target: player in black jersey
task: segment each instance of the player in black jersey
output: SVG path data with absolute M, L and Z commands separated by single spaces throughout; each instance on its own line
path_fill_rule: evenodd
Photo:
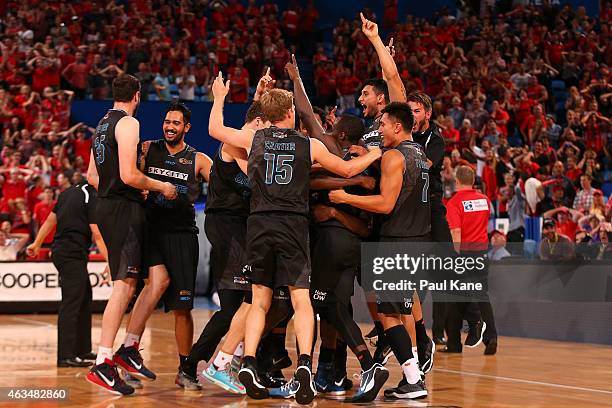
M 87 375 L 87 380 L 111 392 L 125 395 L 134 393 L 134 388 L 128 385 L 119 377 L 112 351 L 113 343 L 128 305 L 135 291 L 138 276 L 142 271 L 142 249 L 144 234 L 145 216 L 141 191 L 145 190 L 159 192 L 168 200 L 176 199 L 177 193 L 174 184 L 149 178 L 137 169 L 139 145 L 139 123 L 134 117 L 140 101 L 140 83 L 134 76 L 122 75 L 114 79 L 112 87 L 114 102 L 113 106 L 100 121 L 96 129 L 88 172 L 88 182 L 98 190 L 99 200 L 97 208 L 98 226 L 108 250 L 109 265 L 112 278 L 114 282 L 112 294 L 105 309 L 102 321 L 102 330 L 97 357 L 96 364 Z M 130 357 L 138 365 L 144 368 L 137 346 Z
M 446 208 L 442 202 L 443 188 L 441 173 L 445 147 L 443 138 L 438 127 L 430 121 L 432 110 L 431 98 L 423 92 L 412 92 L 408 97 L 408 103 L 412 110 L 415 121 L 413 131 L 413 139 L 422 146 L 426 153 L 430 166 L 430 183 L 431 221 L 431 234 L 433 242 L 448 243 L 448 252 L 452 250 L 452 240 L 446 216 Z M 416 302 L 412 312 L 415 320 L 417 341 L 419 345 L 420 360 L 426 360 L 431 357 L 421 353 L 431 354 L 427 350 L 434 351 L 426 334 L 419 302 Z M 441 302 L 433 302 L 433 319 L 432 332 L 435 343 L 444 344 L 444 334 L 446 315 L 446 304 Z
M 345 368 L 339 379 L 334 378 L 333 357 L 336 347 L 336 330 L 346 342 L 342 347 L 346 350 L 347 343 L 360 362 L 362 372 L 360 388 L 350 402 L 366 402 L 374 400 L 388 377 L 388 371 L 381 365 L 375 363 L 363 339 L 360 329 L 352 318 L 351 301 L 360 255 L 361 238 L 369 235 L 369 217 L 361 211 L 349 206 L 335 206 L 328 201 L 326 191 L 344 187 L 348 187 L 363 193 L 375 188 L 375 180 L 365 175 L 361 175 L 348 179 L 333 178 L 326 175 L 317 174 L 311 181 L 311 208 L 314 220 L 311 249 L 312 259 L 311 300 L 316 312 L 321 316 L 321 348 L 315 381 L 318 392 L 340 395 L 346 392 L 344 384 L 346 373 Z M 310 136 L 320 140 L 345 160 L 351 160 L 350 148 L 356 145 L 365 130 L 360 118 L 345 114 L 334 124 L 331 133 L 325 133 L 315 115 L 300 78 L 296 61 L 294 57 L 285 67 L 294 84 L 296 108 Z
M 193 321 L 191 317 L 199 252 L 194 203 L 201 193 L 201 180 L 208 180 L 212 161 L 209 157 L 186 144 L 184 139 L 191 127 L 190 121 L 191 111 L 182 103 L 171 103 L 167 110 L 163 125 L 164 139 L 144 142 L 140 163 L 141 169 L 152 178 L 175 185 L 178 195 L 175 200 L 168 200 L 162 195 L 154 191 L 149 193 L 145 204 L 147 225 L 144 256 L 144 264 L 148 271 L 145 275 L 145 285 L 134 306 L 126 332 L 126 342 L 117 352 L 117 361 L 129 374 L 136 374 L 146 367 L 132 358 L 133 350 L 140 341 L 147 320 L 162 297 L 166 312 L 173 311 L 175 319 L 175 333 L 180 363 L 190 353 L 193 336 Z M 190 389 L 199 389 L 197 378 L 185 376 L 179 372 L 175 381 L 177 385 Z
M 242 271 L 246 261 L 246 229 L 249 212 L 250 189 L 248 183 L 246 150 L 222 143 L 214 157 L 210 176 L 206 209 L 205 229 L 207 237 L 211 244 L 211 269 L 221 304 L 221 309 L 212 316 L 194 345 L 189 356 L 181 365 L 182 373 L 191 378 L 197 378 L 197 363 L 202 360 L 210 361 L 223 336 L 227 334 L 226 339 L 214 361 L 202 374 L 206 378 L 230 392 L 244 393 L 244 388 L 230 371 L 234 356 L 242 357 L 245 320 L 251 300 L 251 288 Z M 263 118 L 260 102 L 256 101 L 247 110 L 245 128 L 257 130 L 269 125 Z
M 361 196 L 349 194 L 342 190 L 333 191 L 328 194 L 331 201 L 340 204 L 347 204 L 364 210 L 383 214 L 380 230 L 380 241 L 385 242 L 425 242 L 429 239 L 430 229 L 430 206 L 428 198 L 428 164 L 425 154 L 420 145 L 414 142 L 411 135 L 413 120 L 412 112 L 407 104 L 394 102 L 385 107 L 380 122 L 380 129 L 386 149 L 381 161 L 380 195 Z M 385 396 L 401 398 L 424 398 L 427 394 L 424 383 L 421 379 L 417 359 L 413 354 L 410 338 L 400 316 L 411 313 L 412 293 L 405 293 L 404 302 L 391 302 L 386 300 L 384 294 L 380 294 L 378 301 L 378 309 L 386 338 L 403 369 L 405 381 L 389 392 L 385 390 Z
M 220 73 L 213 85 L 214 102 L 209 123 L 209 133 L 218 140 L 249 150 L 249 177 L 252 191 L 251 208 L 247 229 L 247 250 L 253 294 L 253 300 L 247 321 L 245 341 L 245 355 L 239 377 L 246 389 L 248 395 L 254 398 L 265 398 L 269 395 L 267 389 L 258 381 L 255 354 L 265 323 L 265 317 L 270 305 L 273 287 L 289 286 L 292 302 L 295 312 L 295 328 L 301 353 L 294 379 L 286 385 L 287 397 L 295 396 L 298 403 L 309 403 L 314 398 L 315 390 L 312 382 L 310 353 L 313 336 L 313 314 L 309 296 L 310 260 L 308 245 L 308 189 L 310 170 L 313 162 L 318 162 L 323 168 L 346 177 L 354 176 L 362 171 L 380 156 L 380 149 L 374 148 L 369 153 L 354 160 L 346 161 L 330 153 L 320 141 L 307 138 L 294 130 L 295 112 L 292 93 L 274 88 L 261 97 L 263 114 L 272 123 L 272 127 L 255 132 L 247 129 L 238 130 L 223 126 L 223 101 L 229 90 L 229 80 L 226 85 Z

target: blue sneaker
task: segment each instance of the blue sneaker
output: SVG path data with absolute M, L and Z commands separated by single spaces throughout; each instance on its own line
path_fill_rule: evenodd
M 287 399 L 290 398 L 294 398 L 299 388 L 299 383 L 292 378 L 291 380 L 281 387 L 273 388 L 268 389 L 270 399 L 271 398 L 283 398 Z
M 389 371 L 379 363 L 375 363 L 369 370 L 362 372 L 359 388 L 353 397 L 348 402 L 354 403 L 369 402 L 373 401 L 382 387 L 389 377 Z
M 333 368 L 333 364 L 328 363 L 326 364 L 319 364 L 315 377 L 314 381 L 317 392 L 325 393 L 332 395 L 343 395 L 347 392 L 343 386 L 343 381 L 340 381 L 339 384 L 333 381 L 332 377 L 334 373 Z
M 235 376 L 231 371 L 230 365 L 226 365 L 225 369 L 217 370 L 213 364 L 210 364 L 208 368 L 202 372 L 202 376 L 225 390 L 234 393 L 243 395 L 246 394 L 245 388 Z

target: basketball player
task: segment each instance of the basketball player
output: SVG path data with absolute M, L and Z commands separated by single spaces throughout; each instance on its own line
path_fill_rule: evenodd
M 142 250 L 145 221 L 142 190 L 161 193 L 168 200 L 175 199 L 177 195 L 176 188 L 173 184 L 149 178 L 139 171 L 137 165 L 139 146 L 139 123 L 134 117 L 140 101 L 140 83 L 135 77 L 128 75 L 121 75 L 114 79 L 112 86 L 114 103 L 113 108 L 108 111 L 97 125 L 88 172 L 88 182 L 98 189 L 99 199 L 97 208 L 98 224 L 102 236 L 107 246 L 111 277 L 114 282 L 113 289 L 103 315 L 101 336 L 95 365 L 87 375 L 87 380 L 113 393 L 124 395 L 133 394 L 134 388 L 128 385 L 119 377 L 112 349 L 114 341 L 127 307 L 134 293 L 138 276 L 142 271 Z M 143 367 L 140 355 L 136 347 L 134 364 Z
M 244 327 L 249 306 L 251 302 L 251 288 L 242 271 L 246 261 L 246 229 L 249 212 L 250 189 L 248 183 L 246 150 L 222 143 L 214 157 L 209 182 L 205 224 L 206 235 L 211 243 L 211 266 L 222 309 L 213 314 L 193 347 L 189 356 L 181 365 L 181 373 L 190 378 L 197 378 L 197 363 L 202 360 L 210 360 L 223 336 L 227 334 L 231 338 L 235 333 L 228 333 L 231 323 L 235 328 Z M 238 349 L 225 352 L 223 347 L 207 370 L 202 373 L 204 377 L 231 392 L 244 393 L 244 388 L 230 372 L 230 363 L 234 356 L 241 357 L 244 346 L 239 343 Z M 245 128 L 258 130 L 270 125 L 263 118 L 260 102 L 256 101 L 247 110 Z M 241 341 L 244 335 L 242 329 L 238 335 Z
M 380 242 L 427 242 L 430 234 L 430 208 L 427 191 L 428 164 L 425 154 L 420 146 L 412 140 L 413 116 L 410 107 L 404 103 L 393 102 L 383 109 L 380 121 L 380 130 L 386 150 L 381 161 L 381 171 L 380 194 L 367 196 L 352 195 L 340 190 L 330 192 L 329 197 L 332 202 L 340 204 L 347 204 L 367 211 L 384 214 L 381 219 L 380 234 Z M 378 312 L 385 331 L 385 336 L 401 366 L 404 374 L 404 381 L 396 388 L 385 391 L 385 396 L 412 399 L 425 397 L 428 393 L 421 378 L 417 359 L 412 350 L 410 338 L 400 316 L 411 314 L 412 293 L 405 293 L 404 302 L 391 302 L 386 300 L 384 294 L 378 295 Z
M 176 102 L 169 105 L 163 124 L 163 139 L 143 143 L 141 169 L 155 179 L 172 183 L 176 186 L 178 195 L 176 200 L 170 201 L 157 192 L 149 192 L 146 203 L 146 218 L 147 222 L 145 259 L 148 275 L 145 285 L 134 307 L 127 331 L 127 340 L 117 352 L 117 361 L 130 375 L 139 373 L 138 367 L 131 362 L 130 351 L 137 348 L 147 320 L 162 296 L 166 312 L 173 311 L 175 319 L 175 334 L 179 357 L 179 366 L 186 358 L 190 351 L 193 337 L 193 322 L 191 314 L 193 303 L 199 251 L 194 204 L 201 193 L 201 180 L 208 180 L 211 166 L 211 159 L 185 143 L 185 136 L 190 130 L 191 111 L 184 104 Z M 175 380 L 176 385 L 189 390 L 201 389 L 196 377 L 185 376 L 179 371 Z
M 256 132 L 250 129 L 237 130 L 223 126 L 223 101 L 229 90 L 229 83 L 224 83 L 220 73 L 213 85 L 214 102 L 209 123 L 209 134 L 222 142 L 249 150 L 249 176 L 252 189 L 251 208 L 247 229 L 247 252 L 253 295 L 252 304 L 247 320 L 245 339 L 245 355 L 239 377 L 250 397 L 259 399 L 268 397 L 268 390 L 258 381 L 255 354 L 265 323 L 265 316 L 271 304 L 273 287 L 288 286 L 295 314 L 295 329 L 301 353 L 293 380 L 288 383 L 285 389 L 287 397 L 295 396 L 298 403 L 304 404 L 312 402 L 316 392 L 312 381 L 310 352 L 313 338 L 313 313 L 309 295 L 310 265 L 308 229 L 308 187 L 310 170 L 313 162 L 318 162 L 323 168 L 346 177 L 351 177 L 361 172 L 381 155 L 380 148 L 374 148 L 368 153 L 354 160 L 346 161 L 330 153 L 320 141 L 307 138 L 294 130 L 295 112 L 292 93 L 274 88 L 261 97 L 263 113 L 273 126 Z
M 360 329 L 352 318 L 351 301 L 360 255 L 361 238 L 369 235 L 369 219 L 364 219 L 362 212 L 348 206 L 336 206 L 328 202 L 325 191 L 351 184 L 375 186 L 375 181 L 370 177 L 359 175 L 350 180 L 319 177 L 311 180 L 311 202 L 316 203 L 312 209 L 315 222 L 312 250 L 313 257 L 311 289 L 311 302 L 322 319 L 321 337 L 323 343 L 328 332 L 323 330 L 325 321 L 329 321 L 346 341 L 359 360 L 362 370 L 361 383 L 359 389 L 350 402 L 368 402 L 374 400 L 390 374 L 381 364 L 375 363 L 363 339 Z M 357 143 L 365 131 L 360 118 L 344 114 L 334 125 L 331 133 L 327 134 L 317 120 L 300 78 L 296 61 L 294 56 L 292 62 L 286 65 L 286 69 L 294 83 L 296 108 L 307 129 L 310 136 L 323 141 L 327 139 L 327 144 L 337 148 L 339 155 L 345 160 L 351 160 L 349 148 Z M 343 386 L 343 377 L 338 383 L 334 382 L 332 367 L 334 349 L 322 347 L 315 382 L 318 391 L 341 395 L 346 392 Z M 368 190 L 358 189 L 363 193 Z M 335 347 L 335 335 L 333 341 Z

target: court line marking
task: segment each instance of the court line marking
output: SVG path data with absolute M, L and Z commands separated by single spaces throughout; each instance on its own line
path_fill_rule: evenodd
M 441 372 L 457 374 L 469 376 L 485 378 L 523 383 L 534 385 L 540 385 L 552 387 L 557 388 L 569 389 L 574 390 L 591 392 L 600 393 L 612 395 L 612 391 L 574 386 L 531 380 L 509 377 L 483 374 L 461 371 L 439 368 L 435 368 L 432 370 Z
M 558 388 L 612 395 L 612 391 L 581 387 L 538 381 L 509 377 L 483 374 L 461 371 L 439 368 L 434 368 L 433 371 L 436 371 L 455 374 L 499 380 L 535 385 L 540 385 Z M 56 324 L 41 322 L 33 319 L 12 317 L 12 319 L 25 322 L 29 322 L 40 325 L 47 326 L 56 326 Z M 174 334 L 174 330 L 150 327 L 148 330 Z M 38 378 L 57 378 L 74 377 L 72 376 L 52 376 L 41 376 Z M 177 373 L 160 373 L 158 375 L 174 375 Z M 296 351 L 295 346 L 290 346 L 286 348 Z M 357 360 L 355 356 L 349 355 L 346 357 Z M 313 357 L 318 355 L 318 352 L 313 353 Z M 4 377 L 3 376 L 0 372 L 0 377 Z M 14 373 L 10 375 L 14 376 Z

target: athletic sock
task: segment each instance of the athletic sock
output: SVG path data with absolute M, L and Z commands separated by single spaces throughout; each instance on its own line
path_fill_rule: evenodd
M 415 322 L 417 344 L 427 344 L 429 341 L 429 337 L 428 337 L 423 319 L 420 320 Z
M 336 381 L 340 380 L 347 376 L 346 368 L 347 360 L 347 345 L 344 341 L 338 339 L 336 343 L 336 349 L 334 355 L 334 376 Z
M 366 349 L 356 353 L 356 356 L 360 364 L 362 370 L 364 371 L 368 371 L 374 364 L 373 358 L 371 354 L 367 348 Z
M 96 366 L 105 362 L 105 359 L 113 360 L 113 353 L 111 348 L 104 347 L 100 346 L 98 349 L 96 360 Z
M 244 354 L 244 342 L 240 342 L 236 348 L 233 355 L 236 357 L 241 358 Z
M 385 336 L 399 363 L 402 364 L 412 358 L 413 358 L 411 341 L 409 336 L 403 325 L 399 324 L 390 328 L 385 331 Z
M 328 348 L 321 346 L 319 350 L 319 354 L 318 363 L 319 366 L 326 364 L 332 364 L 334 359 L 334 352 L 337 350 Z
M 218 371 L 225 369 L 226 365 L 232 362 L 233 355 L 222 352 L 224 351 L 219 351 L 217 355 L 214 360 L 213 365 Z
M 184 366 L 187 361 L 189 357 L 190 356 L 187 356 L 179 354 L 179 366 L 182 367 Z
M 383 336 L 385 332 L 384 328 L 381 322 L 377 320 L 375 321 L 374 322 L 376 331 L 379 336 Z
M 419 371 L 417 359 L 413 357 L 402 364 L 402 370 L 406 379 L 409 384 L 415 384 L 421 379 Z
M 418 348 L 417 346 L 413 346 L 412 349 L 413 356 L 416 356 L 414 357 L 418 356 Z
M 130 333 L 126 333 L 126 337 L 124 343 L 122 344 L 126 347 L 135 346 L 133 345 L 138 345 L 140 341 L 140 336 L 135 334 Z

